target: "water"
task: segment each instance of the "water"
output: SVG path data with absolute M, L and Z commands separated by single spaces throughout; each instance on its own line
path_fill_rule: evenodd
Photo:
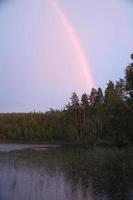
M 133 149 L 114 149 L 96 148 L 92 149 L 74 148 L 68 148 L 54 147 L 42 145 L 0 145 L 0 200 L 71 200 L 133 200 Z

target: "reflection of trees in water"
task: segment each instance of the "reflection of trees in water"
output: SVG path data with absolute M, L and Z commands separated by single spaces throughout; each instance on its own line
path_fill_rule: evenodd
M 83 192 L 88 187 L 89 189 L 89 183 L 90 181 L 93 186 L 93 193 L 100 198 L 104 199 L 101 197 L 108 195 L 109 200 L 110 199 L 128 199 L 129 188 L 133 188 L 133 158 L 132 151 L 124 150 L 112 150 L 98 149 L 93 151 L 87 152 L 83 152 L 81 160 L 79 155 L 77 154 L 75 158 L 76 162 L 78 162 L 75 167 L 73 164 L 73 160 L 71 161 L 71 165 L 73 165 L 72 170 L 70 174 L 68 174 L 68 180 L 69 180 L 73 181 L 74 186 L 77 181 L 75 178 L 71 180 L 71 176 L 72 177 L 78 176 L 77 177 L 80 183 L 83 188 Z M 75 160 L 74 163 L 75 165 Z
M 8 191 L 13 198 L 15 200 L 19 197 L 18 199 L 21 200 L 20 194 L 22 194 L 26 197 L 25 200 L 29 199 L 58 200 L 66 200 L 70 199 L 85 200 L 90 199 L 94 200 L 113 199 L 124 200 L 129 199 L 129 195 L 133 187 L 133 151 L 128 149 L 108 149 L 101 148 L 97 149 L 90 150 L 78 149 L 59 149 L 49 150 L 44 152 L 32 151 L 23 151 L 7 153 L 0 153 L 0 181 L 2 185 L 7 187 L 3 191 Z

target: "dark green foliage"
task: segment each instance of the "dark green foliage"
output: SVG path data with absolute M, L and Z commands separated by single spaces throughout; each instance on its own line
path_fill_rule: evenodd
M 97 94 L 98 96 L 97 90 L 94 88 L 92 88 L 89 99 L 90 99 L 90 106 L 92 106 L 92 108 L 95 104 L 97 99 Z
M 131 63 L 131 64 L 127 66 L 125 75 L 126 83 L 126 89 L 129 96 L 128 97 L 129 103 L 130 101 L 132 105 L 133 101 L 133 63 Z M 131 56 L 131 59 L 133 59 L 133 53 Z
M 117 92 L 115 88 L 115 86 L 113 82 L 111 81 L 110 80 L 105 91 L 105 102 L 107 105 L 112 103 L 112 102 L 116 101 L 117 97 L 118 97 Z
M 101 88 L 96 89 L 92 88 L 90 94 L 82 93 L 81 100 L 75 92 L 73 93 L 67 106 L 62 110 L 51 110 L 45 113 L 24 113 L 0 114 L 0 141 L 44 141 L 48 142 L 53 141 L 72 143 L 85 143 L 89 145 L 99 144 L 103 143 L 111 145 L 121 146 L 128 145 L 133 143 L 133 62 L 125 69 L 125 80 L 121 79 L 115 83 L 110 80 L 105 90 L 104 94 Z M 131 57 L 133 60 L 133 55 Z
M 120 97 L 123 101 L 125 97 L 125 81 L 123 79 L 119 79 L 121 80 L 117 81 L 115 87 L 117 94 L 119 97 L 119 99 Z

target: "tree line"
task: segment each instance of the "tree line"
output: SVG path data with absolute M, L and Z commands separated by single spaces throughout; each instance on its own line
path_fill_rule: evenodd
M 27 141 L 56 142 L 77 143 L 81 143 L 89 145 L 97 144 L 98 145 L 113 145 L 120 146 L 129 145 L 133 143 L 133 61 L 126 68 L 124 77 L 115 82 L 109 81 L 105 90 L 92 88 L 90 94 L 83 93 L 80 99 L 74 91 L 68 104 L 61 110 L 55 110 L 51 109 L 50 111 L 43 113 L 39 112 L 27 113 L 0 113 L 0 141 Z M 133 53 L 130 58 L 133 60 Z

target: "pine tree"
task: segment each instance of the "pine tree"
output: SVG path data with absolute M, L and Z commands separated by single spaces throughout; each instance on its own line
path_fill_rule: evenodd
M 85 93 L 84 93 L 81 98 L 81 106 L 83 113 L 83 121 L 82 119 L 83 123 L 84 128 L 87 124 L 89 111 L 89 98 L 87 94 Z
M 116 83 L 115 87 L 117 94 L 120 98 L 120 99 L 124 100 L 125 98 L 125 82 L 121 77 L 118 82 L 117 80 Z
M 104 96 L 101 88 L 98 88 L 96 99 L 96 103 L 101 104 L 105 103 L 104 102 Z
M 71 109 L 71 113 L 73 117 L 74 121 L 73 119 L 74 123 L 72 124 L 74 125 L 75 131 L 74 130 L 75 134 L 75 140 L 79 142 L 80 141 L 81 133 L 81 120 L 80 109 L 80 105 L 78 96 L 74 91 L 72 94 L 72 97 L 70 98 L 71 102 L 70 100 Z
M 97 90 L 94 88 L 92 88 L 89 98 L 90 102 L 90 106 L 93 107 L 95 105 L 97 97 Z
M 107 88 L 105 90 L 105 103 L 107 104 L 112 103 L 112 101 L 116 100 L 117 96 L 117 91 L 116 91 L 114 83 L 111 81 L 109 81 L 108 85 L 107 83 Z
M 131 64 L 127 66 L 125 74 L 126 84 L 126 90 L 129 96 L 129 100 L 133 103 L 133 63 L 131 63 Z M 131 58 L 133 61 L 133 55 L 132 53 Z

